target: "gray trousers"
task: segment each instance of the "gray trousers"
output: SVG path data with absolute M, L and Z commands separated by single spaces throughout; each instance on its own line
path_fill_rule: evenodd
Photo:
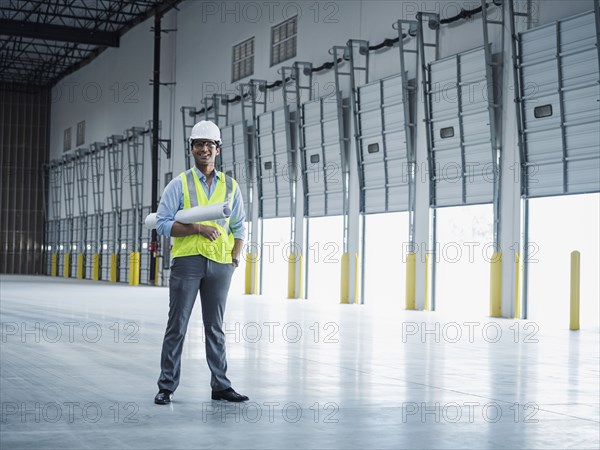
M 198 292 L 200 297 L 205 336 L 205 347 L 207 362 L 211 372 L 211 387 L 213 391 L 226 389 L 232 386 L 226 375 L 227 367 L 225 347 L 225 336 L 222 329 L 224 312 L 229 288 L 234 268 L 232 264 L 221 264 L 210 260 L 201 255 L 174 258 L 171 268 L 170 281 L 170 297 L 168 321 L 163 343 L 161 359 L 161 372 L 158 382 L 159 389 L 167 389 L 174 392 L 179 386 L 182 350 L 189 320 Z

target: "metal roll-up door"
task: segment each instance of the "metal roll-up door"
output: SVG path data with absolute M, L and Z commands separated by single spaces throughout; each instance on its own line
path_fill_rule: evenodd
M 46 254 L 46 274 L 51 276 L 52 272 L 52 254 L 58 253 L 58 220 L 47 220 L 45 230 Z
M 59 221 L 59 236 L 58 251 L 59 255 L 58 260 L 58 276 L 64 276 L 64 269 L 65 255 L 70 253 L 69 244 L 69 221 L 65 218 L 61 218 Z
M 85 218 L 82 216 L 77 216 L 72 219 L 73 225 L 73 241 L 71 253 L 72 253 L 71 260 L 71 273 L 73 277 L 77 277 L 78 265 L 78 255 L 81 253 L 85 254 L 85 246 L 80 244 L 82 243 L 81 236 L 84 224 Z
M 120 242 L 120 246 L 117 250 L 119 261 L 119 282 L 129 282 L 130 253 L 134 251 L 134 229 L 137 225 L 135 218 L 135 212 L 132 208 L 126 210 L 122 210 L 121 215 L 121 225 Z
M 431 114 L 432 146 L 430 150 L 435 180 L 433 206 L 451 206 L 486 203 L 493 202 L 493 185 L 494 177 L 489 109 L 487 87 L 493 80 L 487 80 L 486 69 L 485 49 L 482 47 L 430 63 L 431 83 L 428 93 Z
M 359 167 L 363 182 L 363 212 L 368 213 L 396 212 L 408 210 L 409 196 L 408 178 L 407 141 L 405 126 L 406 120 L 404 110 L 404 98 L 401 75 L 397 75 L 361 86 L 358 90 L 359 150 L 360 156 Z
M 292 159 L 291 144 L 289 133 L 288 120 L 289 115 L 287 107 L 262 114 L 257 117 L 258 145 L 258 171 L 260 210 L 261 217 L 265 219 L 277 217 L 291 217 L 291 204 L 292 182 L 294 178 L 294 163 Z
M 247 123 L 245 121 L 221 128 L 223 146 L 221 150 L 221 166 L 219 169 L 229 176 L 233 177 L 237 182 L 245 204 L 248 205 L 249 201 L 249 186 L 251 182 L 250 175 L 250 166 L 249 168 L 250 155 L 248 145 L 248 136 Z
M 150 275 L 150 252 L 148 249 L 148 243 L 152 241 L 151 235 L 152 231 L 143 226 L 140 240 L 141 242 L 140 249 L 140 284 L 149 284 Z M 162 236 L 162 249 L 163 263 L 165 259 L 170 266 L 170 238 Z M 142 207 L 142 217 L 146 217 L 151 211 L 151 207 Z
M 113 212 L 103 212 L 102 229 L 102 238 L 103 238 L 101 246 L 101 280 L 110 280 L 110 270 L 111 254 L 116 252 L 115 241 L 115 217 Z
M 304 146 L 302 153 L 303 159 L 306 211 L 307 216 L 312 217 L 339 215 L 343 213 L 342 152 L 340 141 L 340 123 L 343 119 L 335 96 L 322 98 L 303 104 L 302 123 L 303 142 Z
M 85 266 L 85 274 L 87 279 L 91 279 L 93 271 L 93 255 L 99 252 L 98 248 L 97 235 L 97 216 L 94 214 L 88 214 L 86 222 L 87 227 L 86 232 L 86 240 L 85 247 L 86 251 Z
M 596 192 L 600 191 L 600 103 L 599 70 L 597 43 L 597 32 L 594 14 L 591 12 L 521 33 L 520 47 L 521 63 L 520 71 L 522 95 L 524 147 L 527 170 L 524 191 L 525 197 L 531 197 Z

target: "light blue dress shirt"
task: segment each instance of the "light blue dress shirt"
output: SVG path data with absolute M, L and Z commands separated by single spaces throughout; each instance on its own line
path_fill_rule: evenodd
M 170 181 L 163 191 L 157 211 L 157 220 L 156 229 L 159 234 L 170 237 L 172 227 L 175 221 L 175 215 L 179 210 L 183 209 L 184 203 L 181 179 L 181 174 Z M 238 185 L 233 197 L 232 212 L 229 221 L 229 227 L 235 239 L 240 239 L 244 240 L 246 235 L 245 214 L 243 199 Z M 208 199 L 210 199 L 216 187 L 217 183 L 213 178 L 210 188 L 206 182 L 206 177 L 198 168 L 194 166 L 195 171 L 206 194 Z M 225 176 L 222 172 L 216 171 L 215 177 L 220 180 Z

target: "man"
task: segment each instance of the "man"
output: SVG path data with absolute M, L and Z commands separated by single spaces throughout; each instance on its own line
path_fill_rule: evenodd
M 215 160 L 221 150 L 221 134 L 217 125 L 209 121 L 201 121 L 193 127 L 189 142 L 190 150 L 194 158 L 195 166 L 171 181 L 164 190 L 157 212 L 157 232 L 163 235 L 174 237 L 170 279 L 169 283 L 170 297 L 168 322 L 163 343 L 161 361 L 161 372 L 158 382 L 159 391 L 155 398 L 155 404 L 169 404 L 179 383 L 182 349 L 190 316 L 199 290 L 204 325 L 206 357 L 211 374 L 212 399 L 236 402 L 245 401 L 249 398 L 234 391 L 226 374 L 227 366 L 225 350 L 225 338 L 222 328 L 225 305 L 232 275 L 238 264 L 245 234 L 245 215 L 242 197 L 235 181 L 221 172 L 215 170 Z M 229 202 L 232 212 L 230 218 L 215 221 L 189 224 L 185 224 L 175 221 L 177 210 L 223 202 Z

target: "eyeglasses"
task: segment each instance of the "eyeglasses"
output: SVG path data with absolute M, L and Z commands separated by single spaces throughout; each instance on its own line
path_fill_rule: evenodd
M 192 144 L 193 148 L 197 149 L 201 149 L 206 146 L 211 151 L 216 149 L 217 145 L 215 142 L 211 141 L 193 141 Z

